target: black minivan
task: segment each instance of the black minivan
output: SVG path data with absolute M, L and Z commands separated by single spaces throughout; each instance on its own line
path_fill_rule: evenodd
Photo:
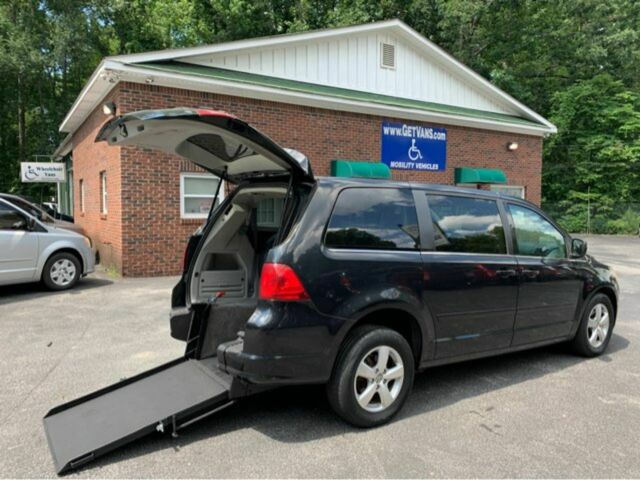
M 251 126 L 227 113 L 203 109 L 178 109 L 132 112 L 107 123 L 97 138 L 110 144 L 158 149 L 182 156 L 236 186 L 210 213 L 208 220 L 188 242 L 182 277 L 172 294 L 171 334 L 186 342 L 186 357 L 217 360 L 216 368 L 254 388 L 296 384 L 326 383 L 329 401 L 339 415 L 356 426 L 376 426 L 389 420 L 402 406 L 411 390 L 414 372 L 433 366 L 567 341 L 581 356 L 601 355 L 610 340 L 618 306 L 618 285 L 611 270 L 586 254 L 586 243 L 569 236 L 532 203 L 495 193 L 445 186 L 364 179 L 314 178 L 307 157 L 294 150 L 283 149 Z

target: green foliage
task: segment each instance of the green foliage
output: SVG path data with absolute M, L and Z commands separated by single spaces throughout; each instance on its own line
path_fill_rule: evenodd
M 639 161 L 640 155 L 640 2 L 631 0 L 384 0 L 0 0 L 0 106 L 0 191 L 33 189 L 18 182 L 18 162 L 35 159 L 34 155 L 51 154 L 61 139 L 57 127 L 99 60 L 108 55 L 179 47 L 399 18 L 490 80 L 555 123 L 560 132 L 547 140 L 544 154 L 543 201 L 570 230 L 599 229 L 627 232 L 635 219 L 618 206 L 624 203 L 640 203 Z M 593 211 L 587 216 L 587 203 Z

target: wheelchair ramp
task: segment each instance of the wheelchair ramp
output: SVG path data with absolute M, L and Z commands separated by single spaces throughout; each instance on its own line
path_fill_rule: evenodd
M 125 444 L 155 431 L 173 431 L 230 404 L 229 393 L 231 386 L 231 377 L 218 370 L 216 359 L 200 360 L 179 359 L 53 409 L 44 417 L 44 426 L 57 473 L 61 474 L 86 463 Z

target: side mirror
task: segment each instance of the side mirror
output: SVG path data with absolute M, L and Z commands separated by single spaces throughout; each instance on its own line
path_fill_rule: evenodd
M 581 258 L 585 256 L 587 251 L 587 242 L 581 239 L 573 238 L 571 245 L 571 254 L 572 258 Z

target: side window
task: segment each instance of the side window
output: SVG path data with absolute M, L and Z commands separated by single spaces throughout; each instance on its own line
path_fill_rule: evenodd
M 508 207 L 514 223 L 515 229 L 516 252 L 521 255 L 557 258 L 566 258 L 566 250 L 564 237 L 553 225 L 536 212 L 527 208 L 509 203 Z
M 419 245 L 419 233 L 416 210 L 412 194 L 409 190 L 374 188 L 351 188 L 342 191 L 338 198 L 329 223 L 325 239 L 325 244 L 330 247 L 342 248 L 387 249 L 417 249 Z
M 492 200 L 478 199 L 468 197 L 439 195 L 428 195 L 428 199 L 434 231 L 435 247 L 437 251 L 494 254 L 506 254 L 506 243 L 503 227 L 496 202 Z
M 26 220 L 18 211 L 5 204 L 0 201 L 0 230 L 25 230 L 27 225 Z

